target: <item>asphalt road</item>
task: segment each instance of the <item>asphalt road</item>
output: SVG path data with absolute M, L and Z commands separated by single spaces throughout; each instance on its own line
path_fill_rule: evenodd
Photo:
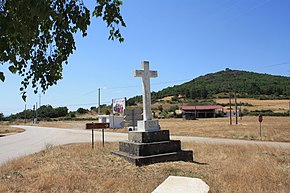
M 91 130 L 70 129 L 50 128 L 46 127 L 26 126 L 20 126 L 16 126 L 17 127 L 27 130 L 21 133 L 4 137 L 0 137 L 0 165 L 7 161 L 17 158 L 21 156 L 28 155 L 33 153 L 38 152 L 44 149 L 48 146 L 55 145 L 61 145 L 65 144 L 87 142 L 91 142 Z M 249 145 L 249 144 L 261 146 L 266 146 L 278 148 L 285 148 L 290 149 L 290 143 L 276 142 L 263 142 L 255 141 L 237 140 L 231 139 L 211 138 L 201 137 L 179 136 L 171 136 L 171 139 L 178 139 L 184 142 L 210 143 L 219 144 L 230 144 Z M 115 142 L 125 140 L 129 137 L 127 133 L 121 133 L 105 132 L 105 142 Z M 95 141 L 102 141 L 101 132 L 95 131 Z

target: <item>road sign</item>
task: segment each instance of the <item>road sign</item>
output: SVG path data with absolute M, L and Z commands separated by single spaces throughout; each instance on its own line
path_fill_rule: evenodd
M 109 128 L 110 126 L 110 124 L 108 123 L 87 123 L 86 125 L 86 129 L 100 129 Z
M 260 123 L 263 121 L 263 117 L 260 113 L 259 116 L 259 118 L 258 119 Z
M 260 138 L 262 141 L 262 124 L 263 118 L 261 114 L 259 114 L 259 118 L 258 118 L 260 125 Z

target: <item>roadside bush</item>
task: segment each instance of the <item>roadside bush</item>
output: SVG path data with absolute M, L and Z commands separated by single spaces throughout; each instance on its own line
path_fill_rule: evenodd
M 81 114 L 85 114 L 89 112 L 89 110 L 87 109 L 82 108 L 78 108 L 77 111 L 77 113 Z

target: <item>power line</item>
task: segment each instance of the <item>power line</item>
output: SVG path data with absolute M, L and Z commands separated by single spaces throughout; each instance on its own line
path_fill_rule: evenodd
M 96 90 L 92 90 L 78 96 L 70 98 L 71 99 L 66 99 L 60 102 L 55 103 L 58 104 L 69 101 L 83 97 L 89 95 L 93 93 L 97 93 L 98 91 L 98 89 L 94 89 Z M 141 86 L 139 85 L 132 85 L 128 86 L 123 86 L 117 87 L 113 87 L 109 88 L 111 87 L 106 88 L 106 90 L 113 90 L 122 89 L 133 88 L 137 88 Z M 188 78 L 188 79 L 177 80 L 164 82 L 150 84 L 153 85 L 159 85 L 178 82 L 188 81 L 193 80 Z
M 264 67 L 268 67 L 279 66 L 287 64 L 290 64 L 290 62 L 283 62 L 285 63 L 280 63 L 266 66 L 261 66 Z

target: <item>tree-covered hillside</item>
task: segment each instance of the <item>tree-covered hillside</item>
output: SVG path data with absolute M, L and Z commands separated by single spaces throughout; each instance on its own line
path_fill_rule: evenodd
M 181 96 L 185 98 L 194 99 L 201 99 L 223 97 L 227 97 L 229 92 L 235 92 L 235 90 L 240 97 L 245 97 L 265 99 L 286 99 L 290 98 L 290 77 L 277 76 L 266 74 L 262 74 L 251 72 L 227 69 L 226 70 L 201 76 L 186 83 L 166 88 L 158 92 L 152 92 L 152 100 L 160 99 L 167 96 Z M 137 96 L 128 100 L 128 105 L 138 102 L 141 102 L 141 96 Z

